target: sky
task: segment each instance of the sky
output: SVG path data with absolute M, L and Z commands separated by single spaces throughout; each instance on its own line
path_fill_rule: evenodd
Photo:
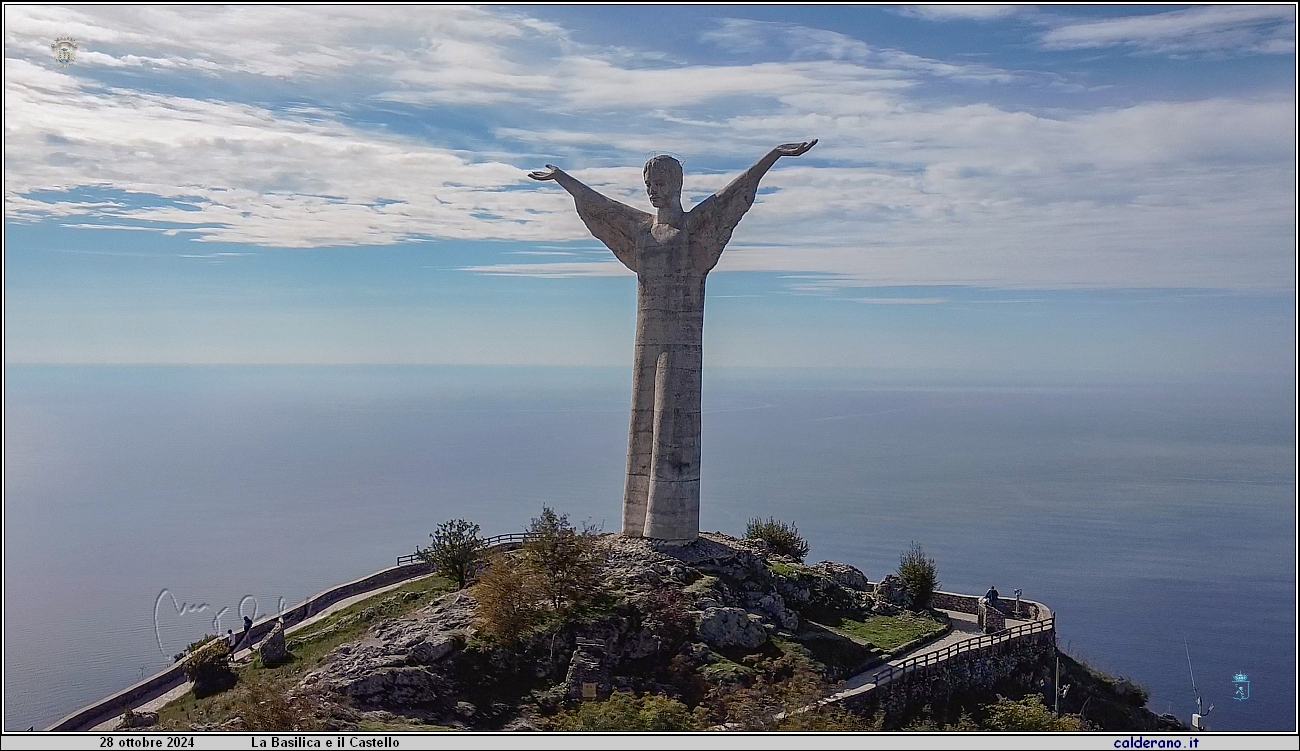
M 1294 373 L 1296 320 L 1296 23 L 1294 5 L 1222 6 L 308 6 L 4 6 L 5 363 L 622 365 L 631 362 L 636 280 L 583 226 L 563 189 L 527 179 L 528 171 L 555 163 L 599 191 L 646 211 L 641 165 L 655 153 L 675 154 L 685 166 L 684 204 L 695 205 L 780 143 L 820 139 L 807 155 L 778 161 L 707 283 L 705 365 L 943 369 L 987 373 Z M 60 36 L 77 42 L 74 62 L 61 67 L 50 46 Z

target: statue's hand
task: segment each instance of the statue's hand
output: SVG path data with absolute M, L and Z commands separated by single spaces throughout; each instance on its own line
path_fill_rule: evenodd
M 773 150 L 780 156 L 799 156 L 805 153 L 815 145 L 818 141 L 816 138 L 811 141 L 805 142 L 783 144 L 778 146 Z
M 554 180 L 560 171 L 559 168 L 552 165 L 545 165 L 547 169 L 542 171 L 536 171 L 530 172 L 528 176 L 533 179 L 539 181 Z

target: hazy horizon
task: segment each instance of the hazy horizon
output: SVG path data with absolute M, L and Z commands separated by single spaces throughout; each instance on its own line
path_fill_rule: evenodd
M 448 517 L 470 517 L 488 534 L 522 530 L 544 504 L 610 531 L 618 528 L 631 385 L 623 368 L 347 367 L 11 367 L 5 369 L 5 728 L 43 724 L 166 666 L 171 655 L 212 626 L 215 611 L 255 595 L 262 613 L 390 565 Z M 1190 643 L 1202 695 L 1216 702 L 1214 729 L 1290 729 L 1294 710 L 1295 400 L 1291 381 L 1243 378 L 1217 383 L 1020 384 L 877 378 L 858 373 L 806 380 L 800 373 L 713 369 L 704 375 L 701 526 L 740 535 L 748 518 L 774 516 L 794 522 L 812 545 L 811 560 L 833 559 L 858 566 L 875 580 L 893 568 L 910 540 L 920 541 L 938 562 L 942 588 L 979 594 L 994 582 L 1006 593 L 1018 588 L 1057 611 L 1062 644 L 1104 670 L 1132 677 L 1151 691 L 1153 711 L 1193 712 L 1181 639 Z M 156 601 L 164 588 L 179 602 L 210 604 L 202 614 L 179 615 L 166 608 L 155 632 Z M 1228 699 L 1235 671 L 1252 675 L 1253 699 L 1245 704 Z M 1239 623 L 1242 601 L 1253 603 L 1249 629 Z

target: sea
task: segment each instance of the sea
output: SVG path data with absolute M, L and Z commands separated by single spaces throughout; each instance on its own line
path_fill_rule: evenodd
M 389 566 L 450 517 L 476 521 L 485 535 L 521 531 L 543 507 L 618 532 L 630 394 L 627 368 L 276 366 L 81 367 L 7 366 L 4 372 L 4 731 L 41 730 L 66 714 L 164 668 L 191 640 L 288 607 L 324 589 Z M 1108 374 L 983 376 L 960 372 L 705 368 L 701 528 L 741 535 L 749 518 L 775 517 L 795 524 L 811 546 L 810 559 L 850 562 L 874 580 L 896 569 L 901 553 L 915 541 L 936 561 L 942 589 L 980 595 L 990 586 L 1046 603 L 1056 612 L 1061 648 L 1103 670 L 1146 687 L 1150 709 L 1188 719 L 1196 709 L 1193 679 L 1213 730 L 1296 731 L 1296 376 L 1121 377 Z

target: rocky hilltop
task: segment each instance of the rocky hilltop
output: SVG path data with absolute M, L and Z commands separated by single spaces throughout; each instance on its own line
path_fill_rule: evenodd
M 927 723 L 941 727 L 960 716 L 997 696 L 963 697 L 943 712 L 920 706 L 891 714 L 854 712 L 834 706 L 812 713 L 789 713 L 832 693 L 838 682 L 947 632 L 951 627 L 943 611 L 913 610 L 909 593 L 893 575 L 874 585 L 855 567 L 827 561 L 808 566 L 768 551 L 762 542 L 706 532 L 693 544 L 675 547 L 614 535 L 600 535 L 601 587 L 580 606 L 540 621 L 509 641 L 485 635 L 474 586 L 447 593 L 395 592 L 310 634 L 289 639 L 288 650 L 305 654 L 313 643 L 328 644 L 328 636 L 351 625 L 355 634 L 308 659 L 280 666 L 243 665 L 239 682 L 252 687 L 246 697 L 202 700 L 189 699 L 171 713 L 171 725 L 215 729 L 416 729 L 433 726 L 467 729 L 615 729 L 624 721 L 629 729 L 884 729 Z M 1074 697 L 1090 696 L 1095 717 L 1118 706 L 1104 725 L 1153 730 L 1157 719 L 1143 708 L 1145 696 L 1125 695 L 1101 676 L 1075 678 Z M 1000 689 L 1004 696 L 1019 696 L 1052 690 L 1040 665 Z M 617 720 L 587 717 L 602 707 L 622 708 Z
M 321 667 L 304 677 L 300 688 L 335 696 L 359 710 L 377 710 L 470 727 L 530 726 L 530 708 L 542 713 L 587 692 L 601 698 L 616 690 L 665 695 L 698 704 L 715 684 L 741 683 L 757 674 L 757 663 L 780 658 L 802 644 L 810 663 L 829 681 L 881 660 L 884 652 L 815 624 L 809 617 L 833 614 L 899 613 L 901 588 L 881 590 L 896 595 L 896 602 L 877 598 L 865 575 L 854 567 L 830 562 L 806 566 L 768 554 L 760 542 L 707 533 L 694 544 L 680 547 L 659 546 L 644 539 L 604 536 L 607 598 L 550 629 L 540 629 L 508 647 L 476 639 L 474 587 L 450 594 L 410 615 L 375 626 L 362 640 L 337 647 Z

